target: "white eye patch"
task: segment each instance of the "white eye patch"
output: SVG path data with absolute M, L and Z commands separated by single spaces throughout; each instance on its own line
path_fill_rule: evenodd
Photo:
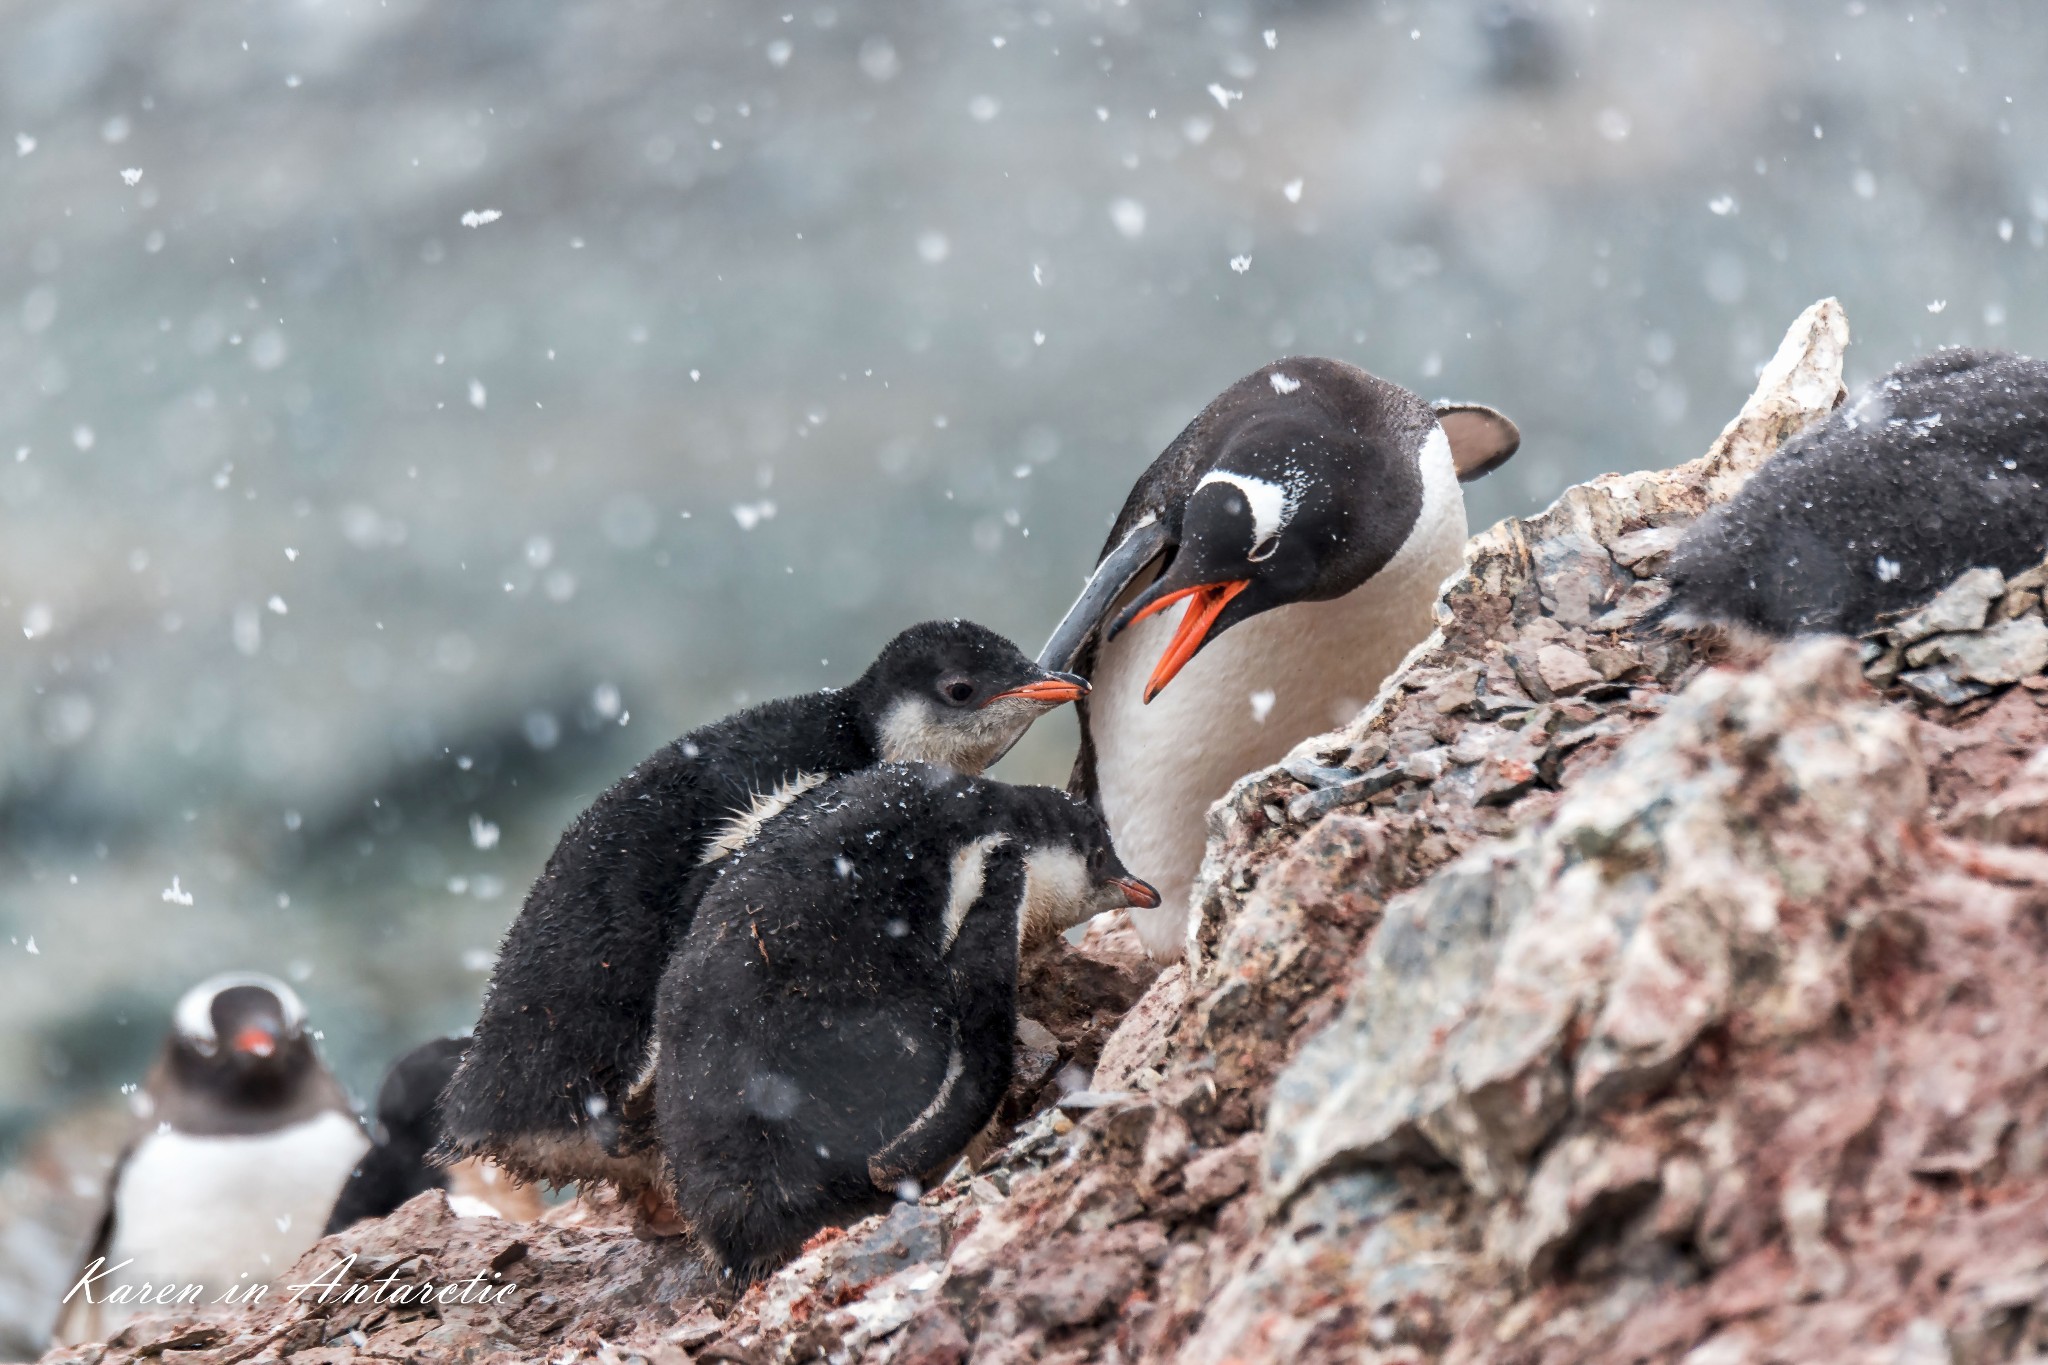
M 1277 547 L 1277 539 L 1296 511 L 1297 499 L 1293 489 L 1245 474 L 1218 470 L 1206 473 L 1196 486 L 1195 493 L 1212 484 L 1225 484 L 1237 490 L 1243 497 L 1253 519 L 1253 536 L 1248 558 L 1256 562 L 1269 557 Z
M 231 972 L 215 976 L 190 989 L 180 1000 L 174 1012 L 174 1029 L 183 1037 L 196 1043 L 217 1044 L 212 1017 L 212 1007 L 215 997 L 229 989 L 246 986 L 267 990 L 279 1001 L 283 1017 L 282 1021 L 288 1032 L 296 1033 L 302 1030 L 306 1017 L 305 1007 L 293 990 L 282 982 L 263 974 L 250 972 Z

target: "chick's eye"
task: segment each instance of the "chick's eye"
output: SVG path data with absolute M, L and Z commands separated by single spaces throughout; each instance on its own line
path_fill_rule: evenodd
M 974 693 L 974 685 L 965 681 L 954 681 L 943 685 L 943 693 L 949 699 L 957 703 L 963 703 L 971 699 Z
M 1247 557 L 1250 562 L 1259 562 L 1271 557 L 1278 547 L 1279 539 L 1277 534 L 1262 539 L 1253 545 Z

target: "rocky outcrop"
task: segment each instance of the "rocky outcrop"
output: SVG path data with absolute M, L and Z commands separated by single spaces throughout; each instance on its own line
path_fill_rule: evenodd
M 1353 723 L 1242 782 L 1215 810 L 1188 960 L 1154 979 L 1105 1043 L 1102 1029 L 1145 980 L 1111 941 L 1064 965 L 1090 994 L 1033 1037 L 1010 1142 L 914 1204 L 816 1240 L 799 1260 L 733 1304 L 679 1246 L 585 1208 L 525 1227 L 450 1219 L 436 1195 L 315 1249 L 286 1280 L 304 1283 L 352 1248 L 355 1274 L 510 1284 L 507 1307 L 275 1303 L 254 1315 L 84 1350 L 80 1360 L 553 1359 L 938 1362 L 1031 1360 L 1344 1361 L 2001 1361 L 2048 1350 L 2048 1007 L 2048 760 L 2048 693 L 2025 635 L 2041 594 L 2032 583 L 1971 584 L 1868 646 L 1828 639 L 1725 657 L 1644 624 L 1664 594 L 1656 571 L 1686 522 L 1732 491 L 1787 435 L 1837 402 L 1847 322 L 1827 300 L 1796 322 L 1742 413 L 1701 461 L 1577 486 L 1545 513 L 1477 536 L 1432 635 Z M 1911 668 L 1949 668 L 1970 694 L 1953 702 L 1902 677 Z

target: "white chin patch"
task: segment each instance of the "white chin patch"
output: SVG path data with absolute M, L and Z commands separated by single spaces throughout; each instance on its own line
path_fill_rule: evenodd
M 910 697 L 897 702 L 884 716 L 881 727 L 881 756 L 884 762 L 921 762 L 941 764 L 975 776 L 1003 755 L 1039 715 L 1049 708 L 1046 704 L 1019 697 L 996 700 L 972 711 L 942 711 L 928 699 Z
M 1121 893 L 1112 887 L 1098 886 L 1090 876 L 1084 857 L 1069 848 L 1055 846 L 1034 848 L 1026 856 L 1027 882 L 1024 907 L 1019 922 L 1020 940 L 1027 944 L 1043 941 L 1106 910 L 1123 904 Z

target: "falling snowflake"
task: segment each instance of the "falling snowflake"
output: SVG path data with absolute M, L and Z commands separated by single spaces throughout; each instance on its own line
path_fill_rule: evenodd
M 1119 198 L 1110 205 L 1110 216 L 1118 232 L 1127 239 L 1135 240 L 1145 232 L 1147 216 L 1143 203 L 1131 198 Z
M 1251 257 L 1247 255 L 1239 255 L 1231 258 L 1229 265 L 1234 272 L 1242 274 L 1247 272 L 1251 265 Z
M 40 955 L 40 950 L 33 936 L 32 935 L 27 938 L 25 945 L 25 952 L 30 955 Z
M 18 157 L 25 157 L 31 154 L 37 147 L 37 139 L 27 133 L 16 133 L 15 142 Z
M 163 902 L 189 907 L 194 904 L 194 898 L 192 894 L 181 887 L 179 876 L 174 874 L 171 885 L 160 893 Z
M 497 221 L 503 216 L 501 210 L 494 208 L 488 208 L 480 210 L 472 210 L 464 212 L 460 220 L 462 226 L 473 229 Z
M 288 607 L 284 599 L 278 595 L 271 595 L 266 604 L 269 610 L 278 615 L 288 615 Z
M 1218 83 L 1212 83 L 1207 86 L 1207 91 L 1223 109 L 1227 110 L 1233 102 L 1242 100 L 1244 96 L 1242 91 L 1234 91 L 1227 89 Z
M 489 850 L 496 847 L 500 838 L 500 826 L 485 819 L 479 813 L 472 813 L 469 818 L 469 829 L 473 846 L 480 850 Z
M 1718 216 L 1728 216 L 1736 212 L 1738 208 L 1737 202 L 1732 195 L 1724 193 L 1709 201 L 1708 206 L 1711 212 Z
M 1271 690 L 1260 690 L 1250 694 L 1249 701 L 1253 718 L 1256 723 L 1264 724 L 1276 703 L 1276 693 Z
M 1925 309 L 1931 314 L 1938 314 L 1944 311 L 1947 306 L 1947 299 L 1938 299 L 1928 303 Z
M 1890 583 L 1897 580 L 1901 576 L 1902 567 L 1899 562 L 1878 555 L 1875 565 L 1876 575 L 1880 582 Z
M 468 383 L 468 399 L 473 408 L 480 410 L 486 408 L 488 394 L 485 386 L 479 379 L 473 378 Z
M 132 187 L 140 181 L 144 173 L 141 168 L 128 168 L 120 172 L 121 178 L 125 184 Z
M 1290 203 L 1300 203 L 1304 187 L 1304 180 L 1297 178 L 1286 183 L 1283 187 L 1283 194 Z
M 1276 393 L 1284 396 L 1299 390 L 1302 382 L 1282 372 L 1276 371 L 1270 375 L 1271 386 Z
M 771 500 L 763 500 L 758 502 L 737 504 L 732 509 L 735 520 L 743 531 L 750 531 L 762 522 L 773 519 L 777 511 L 776 504 Z

